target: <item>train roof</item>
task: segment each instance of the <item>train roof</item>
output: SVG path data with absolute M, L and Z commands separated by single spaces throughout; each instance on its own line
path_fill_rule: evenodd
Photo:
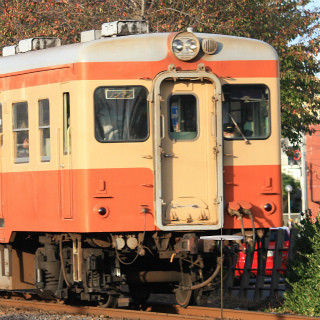
M 159 61 L 165 59 L 168 54 L 168 42 L 172 33 L 151 33 L 116 37 L 107 37 L 92 41 L 77 43 L 39 50 L 22 53 L 0 58 L 0 74 L 7 74 L 27 70 L 44 68 L 83 62 L 115 62 L 146 61 Z M 239 37 L 204 33 L 193 33 L 200 39 L 213 39 L 217 44 L 217 51 L 213 54 L 204 54 L 201 60 L 208 61 L 217 61 L 266 60 L 278 60 L 277 54 L 273 47 L 264 42 L 257 40 Z

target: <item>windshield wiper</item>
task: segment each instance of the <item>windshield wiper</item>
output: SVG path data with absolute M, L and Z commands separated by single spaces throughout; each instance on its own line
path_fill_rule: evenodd
M 231 115 L 232 114 L 228 113 L 233 123 L 238 131 L 245 141 L 246 144 L 250 144 L 249 140 L 246 137 L 243 133 L 242 131 L 235 120 Z

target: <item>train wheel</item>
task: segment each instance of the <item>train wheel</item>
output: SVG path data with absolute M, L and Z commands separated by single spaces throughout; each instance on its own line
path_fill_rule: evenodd
M 184 288 L 186 287 L 190 287 L 192 284 L 192 278 L 190 274 L 185 273 L 184 272 L 182 281 L 179 283 L 179 287 L 175 290 L 175 295 L 177 303 L 182 307 L 185 308 L 192 302 L 193 298 L 193 290 L 189 289 L 189 290 Z
M 118 296 L 112 295 L 106 295 L 104 299 L 105 300 L 99 301 L 99 306 L 105 308 L 113 308 L 117 307 L 118 301 Z

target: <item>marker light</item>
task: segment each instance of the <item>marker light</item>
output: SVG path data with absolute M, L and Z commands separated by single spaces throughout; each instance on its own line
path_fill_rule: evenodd
M 269 212 L 272 211 L 273 207 L 270 203 L 268 203 L 264 205 L 264 207 L 265 211 Z
M 270 201 L 266 201 L 263 203 L 261 203 L 260 207 L 264 213 L 265 214 L 272 214 L 276 211 L 276 207 L 274 203 Z
M 172 51 L 178 60 L 187 61 L 191 60 L 196 57 L 198 53 L 200 48 L 200 44 L 198 39 L 193 33 L 189 32 L 179 32 L 173 39 L 171 45 Z
M 98 213 L 102 216 L 106 215 L 107 211 L 106 208 L 102 207 L 101 206 L 98 210 Z

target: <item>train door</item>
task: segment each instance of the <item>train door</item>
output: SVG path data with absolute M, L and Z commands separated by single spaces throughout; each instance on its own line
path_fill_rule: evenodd
M 72 163 L 71 156 L 72 158 L 71 147 L 71 138 L 70 115 L 70 94 L 67 87 L 63 86 L 63 90 L 62 97 L 63 95 L 62 118 L 62 127 L 59 133 L 59 176 L 60 184 L 59 182 L 60 200 L 60 209 L 62 218 L 66 219 L 70 219 L 73 217 L 72 210 Z
M 162 80 L 158 80 L 155 89 L 155 140 L 156 178 L 156 215 L 157 225 L 163 229 L 193 229 L 217 229 L 222 226 L 223 212 L 222 156 L 221 117 L 221 87 L 217 79 L 197 80 L 186 73 L 185 77 L 178 74 L 175 81 L 169 76 Z

